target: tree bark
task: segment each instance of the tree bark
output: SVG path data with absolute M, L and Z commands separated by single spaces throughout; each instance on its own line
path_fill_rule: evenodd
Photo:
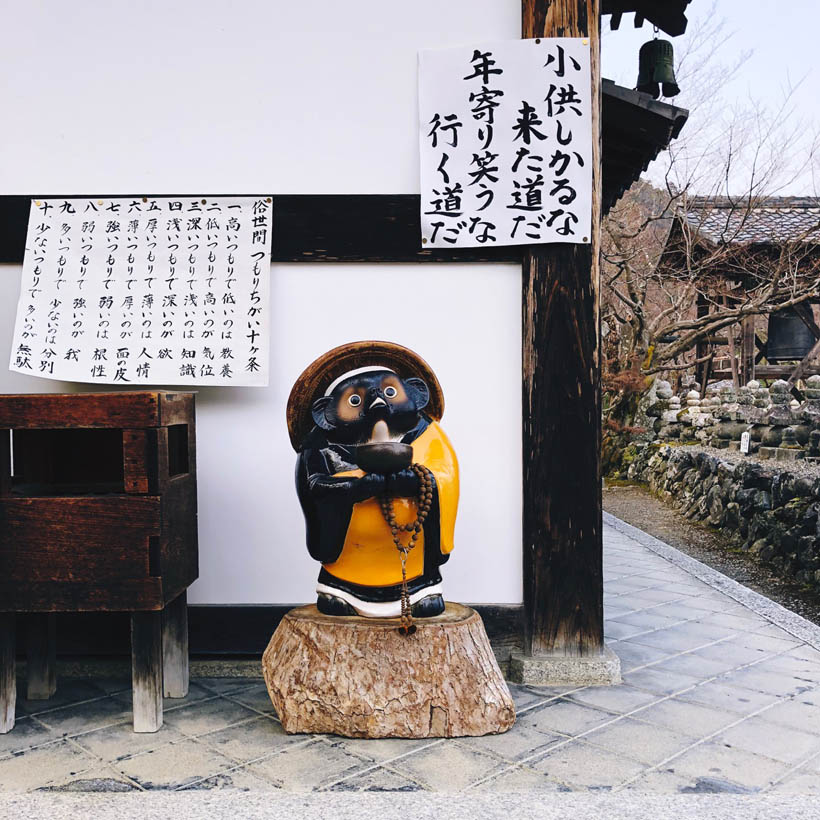
M 477 612 L 458 604 L 448 603 L 442 616 L 416 620 L 417 631 L 409 637 L 398 633 L 399 620 L 324 616 L 313 605 L 294 609 L 283 618 L 263 656 L 263 672 L 271 699 L 286 733 L 329 733 L 352 737 L 445 737 L 472 736 L 504 732 L 512 726 L 516 717 L 513 703 Z

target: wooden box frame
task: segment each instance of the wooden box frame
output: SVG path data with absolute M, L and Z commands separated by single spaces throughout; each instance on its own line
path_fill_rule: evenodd
M 139 391 L 122 393 L 0 395 L 0 723 L 0 733 L 14 726 L 15 694 L 15 615 L 27 614 L 28 698 L 45 700 L 56 690 L 54 612 L 131 612 L 135 731 L 156 731 L 162 723 L 163 667 L 165 696 L 184 697 L 188 686 L 188 657 L 186 589 L 198 577 L 195 419 L 194 396 L 191 392 Z M 82 458 L 85 446 L 95 447 L 84 462 Z M 13 443 L 14 475 L 10 464 Z

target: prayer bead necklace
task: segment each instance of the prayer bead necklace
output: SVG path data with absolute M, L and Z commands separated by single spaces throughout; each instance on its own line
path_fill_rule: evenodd
M 432 506 L 433 490 L 432 472 L 424 465 L 413 463 L 410 468 L 418 477 L 419 485 L 416 521 L 401 525 L 396 521 L 393 499 L 385 495 L 378 498 L 384 517 L 390 528 L 393 541 L 400 555 L 402 575 L 401 606 L 401 625 L 398 630 L 405 635 L 411 635 L 417 630 L 413 622 L 407 580 L 406 563 L 409 553 L 416 545 L 419 535 L 422 531 L 424 522 Z M 407 544 L 402 544 L 401 535 L 404 531 L 411 534 Z

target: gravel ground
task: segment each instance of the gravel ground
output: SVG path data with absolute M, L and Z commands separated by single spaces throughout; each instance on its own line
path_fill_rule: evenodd
M 697 559 L 735 580 L 777 602 L 820 626 L 820 594 L 806 591 L 800 584 L 780 578 L 765 567 L 758 564 L 747 554 L 734 550 L 722 535 L 699 523 L 690 521 L 652 494 L 644 486 L 619 484 L 614 486 L 605 486 L 603 493 L 603 506 L 606 511 Z M 711 448 L 699 448 L 713 455 L 740 460 L 745 456 Z M 820 476 L 820 469 L 811 464 L 812 474 Z

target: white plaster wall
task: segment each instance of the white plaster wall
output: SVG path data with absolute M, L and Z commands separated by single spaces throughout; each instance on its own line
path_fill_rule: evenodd
M 0 193 L 417 193 L 416 49 L 520 36 L 518 0 L 419 0 L 412 4 L 318 0 L 308 6 L 289 0 L 170 2 L 50 2 L 12 3 L 5 13 L 4 74 L 14 79 L 0 90 L 4 124 L 0 145 Z M 188 595 L 192 603 L 288 603 L 310 599 L 318 567 L 305 551 L 303 523 L 293 484 L 295 458 L 287 438 L 283 411 L 290 387 L 302 368 L 329 347 L 357 338 L 384 338 L 413 347 L 432 364 L 444 388 L 447 406 L 443 422 L 462 463 L 462 493 L 454 556 L 444 569 L 447 597 L 472 602 L 521 602 L 520 271 L 510 265 L 273 265 L 271 379 L 269 388 L 202 388 L 197 398 L 201 575 Z M 21 376 L 5 370 L 21 274 L 18 266 L 0 266 L 0 392 L 52 392 L 90 388 Z
M 409 193 L 418 191 L 416 58 L 418 49 L 520 37 L 520 0 L 311 0 L 25 0 L 2 0 L 3 132 L 0 171 L 1 193 L 232 193 Z

